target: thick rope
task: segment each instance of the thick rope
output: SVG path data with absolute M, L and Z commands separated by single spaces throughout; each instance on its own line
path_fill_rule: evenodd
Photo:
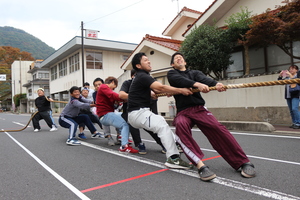
M 33 113 L 30 119 L 26 125 L 24 125 L 26 126 L 21 129 L 11 130 L 0 130 L 0 132 L 18 132 L 23 130 L 26 129 L 33 118 L 38 112 L 37 110 L 35 113 Z
M 275 81 L 258 82 L 254 83 L 246 83 L 225 85 L 224 88 L 227 89 L 234 89 L 241 88 L 254 87 L 269 86 L 278 85 L 295 84 L 295 83 L 300 84 L 300 79 L 298 78 L 296 79 L 281 80 Z M 160 93 L 155 95 L 158 97 L 171 95 L 175 95 L 177 94 Z M 194 93 L 199 92 L 201 91 L 198 89 L 192 89 L 191 91 Z M 209 90 L 217 90 L 215 86 L 211 87 L 209 87 Z

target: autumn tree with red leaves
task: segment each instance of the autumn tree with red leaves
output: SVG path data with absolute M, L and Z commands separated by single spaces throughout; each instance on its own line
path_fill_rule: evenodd
M 246 40 L 240 42 L 243 44 L 252 45 L 256 45 L 262 47 L 272 44 L 276 45 L 281 49 L 287 54 L 293 58 L 300 59 L 300 55 L 293 55 L 292 51 L 291 42 L 296 41 L 300 41 L 300 0 L 295 1 L 287 4 L 275 10 L 268 10 L 264 13 L 253 17 L 252 20 L 252 24 L 249 26 L 250 28 L 245 35 Z

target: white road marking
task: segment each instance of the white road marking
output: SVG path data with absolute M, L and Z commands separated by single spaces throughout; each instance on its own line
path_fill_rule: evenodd
M 228 179 L 220 177 L 218 177 L 214 179 L 213 178 L 212 182 L 225 186 L 240 190 L 247 192 L 253 193 L 258 195 L 275 199 L 281 200 L 285 199 L 294 200 L 300 200 L 300 197 L 295 196 L 276 191 L 265 188 L 260 187 L 253 185 L 248 184 L 241 182 Z M 161 168 L 166 168 L 164 164 L 160 162 L 141 157 L 126 153 L 121 153 L 115 150 L 103 147 L 93 144 L 85 142 L 81 142 L 81 144 L 87 147 L 93 148 L 101 151 L 127 158 L 138 162 L 143 163 Z M 184 170 L 168 169 L 175 172 L 193 177 L 199 178 L 197 172 L 190 170 Z
M 26 126 L 26 125 L 18 122 L 12 121 L 13 123 L 21 126 Z M 27 127 L 31 127 L 29 124 Z
M 81 199 L 84 200 L 91 200 L 86 195 L 81 192 L 70 183 L 53 170 L 49 167 L 42 161 L 30 151 L 7 132 L 4 132 L 17 144 L 27 153 L 43 167 L 51 174 L 56 178 L 62 183 L 76 195 Z

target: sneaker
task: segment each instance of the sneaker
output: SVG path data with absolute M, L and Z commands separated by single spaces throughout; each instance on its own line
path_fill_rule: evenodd
M 108 145 L 110 146 L 114 146 L 115 144 L 115 143 L 112 137 L 108 137 Z
M 183 151 L 180 145 L 176 142 L 177 150 L 178 148 L 179 153 L 183 153 Z
M 39 129 L 34 129 L 34 132 L 39 132 L 41 130 Z
M 98 132 L 94 134 L 92 134 L 91 138 L 95 139 L 99 138 L 97 139 L 101 138 L 104 138 L 104 135 Z
M 83 134 L 85 133 L 80 133 L 79 135 L 78 133 L 78 138 L 84 140 L 88 138 Z
M 139 151 L 138 152 L 138 153 L 143 155 L 147 154 L 145 145 L 143 144 L 145 143 L 140 143 L 138 146 Z
M 293 129 L 300 129 L 300 126 L 299 126 L 295 124 L 293 127 Z
M 244 163 L 241 167 L 241 175 L 246 178 L 250 178 L 255 177 L 256 173 L 254 167 L 254 165 L 252 163 L 248 162 L 249 163 Z
M 122 136 L 118 135 L 116 137 L 116 142 L 115 143 L 116 145 L 120 145 L 121 143 L 121 137 Z
M 179 157 L 175 159 L 172 159 L 170 156 L 165 163 L 165 167 L 166 166 L 170 168 L 179 169 L 190 169 L 194 167 L 188 163 L 184 161 Z
M 107 137 L 111 134 L 104 133 L 104 137 L 107 138 L 109 138 Z
M 75 138 L 70 138 L 72 139 L 68 139 L 66 142 L 66 144 L 71 145 L 81 145 L 81 143 Z
M 52 124 L 52 129 L 51 127 L 50 132 L 59 130 L 53 125 Z
M 163 146 L 161 152 L 164 154 L 166 154 L 167 151 Z
M 205 165 L 203 166 L 199 169 L 198 170 L 199 175 L 201 180 L 204 181 L 209 181 L 215 178 L 216 176 L 216 174 L 207 167 L 209 166 L 205 166 Z
M 139 151 L 133 148 L 128 144 L 124 146 L 122 146 L 119 148 L 119 152 L 130 153 L 138 153 Z

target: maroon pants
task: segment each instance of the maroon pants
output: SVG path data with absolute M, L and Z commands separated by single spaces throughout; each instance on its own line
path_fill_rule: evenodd
M 239 169 L 242 164 L 250 161 L 236 140 L 232 135 L 226 128 L 225 126 L 219 123 L 212 113 L 207 110 L 204 106 L 195 106 L 186 109 L 178 113 L 174 120 L 174 124 L 176 128 L 176 140 L 181 146 L 184 152 L 190 161 L 195 165 L 202 159 L 204 155 L 199 146 L 193 138 L 191 129 L 195 124 L 199 128 L 208 139 L 214 149 L 235 169 Z

